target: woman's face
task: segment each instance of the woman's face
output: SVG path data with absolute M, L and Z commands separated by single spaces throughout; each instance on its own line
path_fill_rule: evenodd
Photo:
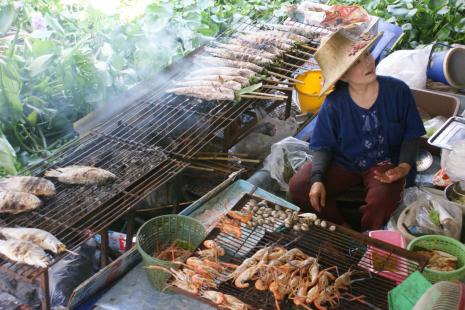
M 367 51 L 353 64 L 343 76 L 342 79 L 351 84 L 367 84 L 373 82 L 376 78 L 375 61 L 372 55 Z

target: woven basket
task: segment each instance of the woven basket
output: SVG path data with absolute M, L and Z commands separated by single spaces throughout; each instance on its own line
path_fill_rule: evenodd
M 186 216 L 176 215 L 164 215 L 152 219 L 143 224 L 137 233 L 137 241 L 136 245 L 138 250 L 142 257 L 144 267 L 156 265 L 168 268 L 177 268 L 180 266 L 167 261 L 161 260 L 153 257 L 153 253 L 159 253 L 163 248 L 172 244 L 177 241 L 184 249 L 194 251 L 206 237 L 206 233 L 205 229 L 201 223 L 194 219 Z M 171 275 L 162 271 L 154 269 L 146 269 L 149 280 L 152 285 L 155 289 L 160 291 L 164 289 Z
M 458 269 L 448 272 L 444 272 L 433 270 L 426 268 L 424 269 L 423 274 L 430 282 L 434 283 L 440 281 L 444 281 L 461 280 L 465 279 L 465 245 L 454 239 L 449 237 L 437 235 L 428 235 L 416 238 L 410 242 L 406 249 L 410 250 L 421 249 L 442 251 L 452 255 L 458 258 Z

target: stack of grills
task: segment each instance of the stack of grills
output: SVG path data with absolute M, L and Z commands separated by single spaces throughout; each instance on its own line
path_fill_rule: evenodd
M 101 186 L 87 185 L 77 187 L 56 183 L 57 195 L 45 201 L 41 208 L 22 214 L 1 216 L 1 226 L 39 228 L 50 232 L 63 242 L 68 249 L 74 249 L 98 232 L 102 231 L 133 208 L 150 193 L 179 173 L 189 165 L 189 160 L 233 122 L 245 111 L 259 105 L 268 104 L 273 108 L 279 105 L 275 102 L 268 102 L 258 98 L 241 99 L 240 103 L 228 101 L 204 101 L 187 96 L 180 96 L 165 92 L 169 87 L 173 87 L 172 81 L 182 79 L 187 73 L 185 68 L 191 68 L 195 63 L 195 57 L 187 57 L 171 67 L 163 76 L 163 82 L 154 83 L 154 87 L 107 121 L 96 127 L 83 137 L 68 144 L 58 153 L 29 169 L 27 173 L 36 176 L 42 176 L 47 169 L 72 165 L 89 165 L 105 169 L 115 174 L 117 178 L 113 183 Z M 39 279 L 43 291 L 42 308 L 49 308 L 48 290 L 48 271 L 44 269 L 13 263 L 0 257 L 0 268 L 17 278 L 30 282 Z M 293 51 L 289 51 L 283 59 L 281 74 L 285 77 L 290 77 L 295 70 L 305 62 L 301 60 L 302 53 L 294 52 L 300 57 L 293 57 Z M 239 21 L 217 39 L 228 37 L 237 32 L 257 31 L 257 26 L 252 23 Z M 326 33 L 326 29 L 313 27 L 315 33 Z M 271 93 L 277 90 L 272 88 L 259 91 Z M 64 256 L 55 256 L 52 265 Z M 291 91 L 285 91 L 288 98 L 290 103 Z M 317 42 L 313 42 L 313 47 L 317 47 Z M 201 49 L 192 54 L 198 54 Z

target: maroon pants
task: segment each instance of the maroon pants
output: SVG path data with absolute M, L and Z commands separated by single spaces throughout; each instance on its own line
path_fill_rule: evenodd
M 328 170 L 323 181 L 326 191 L 326 203 L 319 215 L 324 219 L 342 225 L 347 225 L 346 221 L 339 210 L 336 205 L 336 197 L 354 186 L 363 184 L 366 190 L 365 204 L 359 208 L 362 214 L 361 223 L 361 227 L 362 231 L 379 229 L 385 224 L 397 206 L 401 199 L 402 192 L 405 184 L 405 177 L 399 180 L 389 184 L 380 182 L 374 178 L 374 171 L 377 170 L 383 172 L 393 167 L 391 164 L 378 165 L 364 172 L 356 173 L 336 164 L 332 164 Z M 310 180 L 312 165 L 309 163 L 303 165 L 295 175 L 291 179 L 289 183 L 289 192 L 294 203 L 298 205 L 303 211 L 310 212 L 316 212 L 311 206 L 309 195 L 311 185 Z

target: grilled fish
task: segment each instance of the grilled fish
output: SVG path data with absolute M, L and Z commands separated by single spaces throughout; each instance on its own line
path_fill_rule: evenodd
M 256 74 L 254 71 L 247 69 L 241 69 L 229 67 L 206 67 L 208 68 L 203 68 L 195 70 L 190 73 L 186 79 L 193 76 L 202 75 L 225 75 L 238 76 L 242 76 L 246 78 L 250 78 Z
M 181 87 L 167 90 L 167 92 L 174 93 L 177 95 L 182 95 L 193 96 L 201 99 L 210 100 L 234 100 L 235 96 L 234 91 L 228 88 L 222 87 L 217 87 L 219 88 L 213 87 L 200 86 L 196 87 Z
M 211 66 L 225 66 L 237 68 L 243 68 L 251 70 L 255 72 L 260 72 L 264 69 L 263 68 L 255 64 L 249 62 L 220 58 L 216 57 L 199 55 L 195 58 L 200 60 L 200 62 L 207 64 Z
M 16 239 L 25 241 L 29 241 L 37 245 L 46 250 L 51 251 L 56 254 L 61 253 L 66 249 L 65 245 L 49 232 L 40 229 L 32 228 L 0 228 L 0 232 L 5 238 L 10 239 Z
M 15 262 L 28 264 L 33 266 L 45 268 L 50 263 L 50 259 L 42 248 L 29 241 L 18 240 L 14 239 L 8 240 L 0 240 L 0 254 L 5 256 L 9 259 Z
M 40 207 L 42 204 L 41 200 L 37 197 L 31 194 L 23 192 L 5 191 L 0 190 L 0 213 L 8 213 L 17 214 L 23 212 L 29 211 Z
M 233 43 L 226 44 L 220 43 L 216 43 L 215 46 L 219 48 L 222 48 L 227 50 L 239 52 L 244 53 L 257 54 L 265 58 L 272 59 L 281 54 L 277 53 L 279 54 L 275 54 L 262 50 L 261 50 L 247 46 L 242 45 L 238 44 L 231 44 Z
M 250 48 L 257 49 L 255 50 L 265 51 L 278 56 L 282 55 L 285 51 L 285 50 L 279 48 L 270 43 L 266 42 L 259 43 L 255 41 L 249 40 L 244 40 L 240 38 L 230 39 L 231 44 L 246 46 Z M 289 45 L 289 49 L 291 48 Z
M 208 86 L 217 88 L 218 87 L 223 87 L 228 88 L 234 90 L 239 90 L 243 87 L 240 83 L 233 80 L 229 81 L 222 82 L 209 80 L 190 80 L 186 81 L 175 81 L 174 84 L 178 86 L 187 87 L 195 86 L 193 87 L 202 86 Z
M 207 81 L 216 81 L 222 83 L 229 81 L 234 81 L 240 83 L 242 87 L 245 87 L 250 85 L 250 80 L 241 76 L 220 75 L 199 75 L 197 76 L 193 76 L 185 79 L 185 81 L 194 81 L 198 80 Z
M 45 172 L 45 176 L 49 177 L 53 177 L 57 178 L 60 182 L 70 184 L 103 184 L 110 181 L 115 179 L 117 177 L 112 173 L 104 169 L 88 166 L 71 166 L 50 170 Z
M 219 48 L 205 47 L 205 51 L 211 55 L 222 58 L 234 60 L 244 61 L 253 63 L 257 65 L 266 65 L 271 64 L 272 60 L 261 56 L 256 54 L 257 53 L 250 54 L 243 52 L 232 51 L 227 49 Z
M 319 36 L 319 32 L 313 31 L 308 27 L 300 26 L 296 23 L 293 25 L 269 24 L 264 25 L 267 28 L 274 29 L 285 32 L 291 32 L 298 35 L 311 39 L 315 38 Z
M 14 176 L 1 181 L 0 182 L 0 190 L 9 191 L 23 192 L 31 194 L 38 196 L 54 196 L 56 193 L 54 184 L 48 180 L 44 178 L 29 176 Z
M 270 44 L 280 49 L 281 50 L 286 50 L 284 51 L 291 50 L 293 47 L 293 41 L 282 38 L 280 38 L 273 36 L 260 35 L 248 34 L 244 34 L 237 36 L 236 40 L 237 39 L 243 41 L 252 42 L 258 44 Z

